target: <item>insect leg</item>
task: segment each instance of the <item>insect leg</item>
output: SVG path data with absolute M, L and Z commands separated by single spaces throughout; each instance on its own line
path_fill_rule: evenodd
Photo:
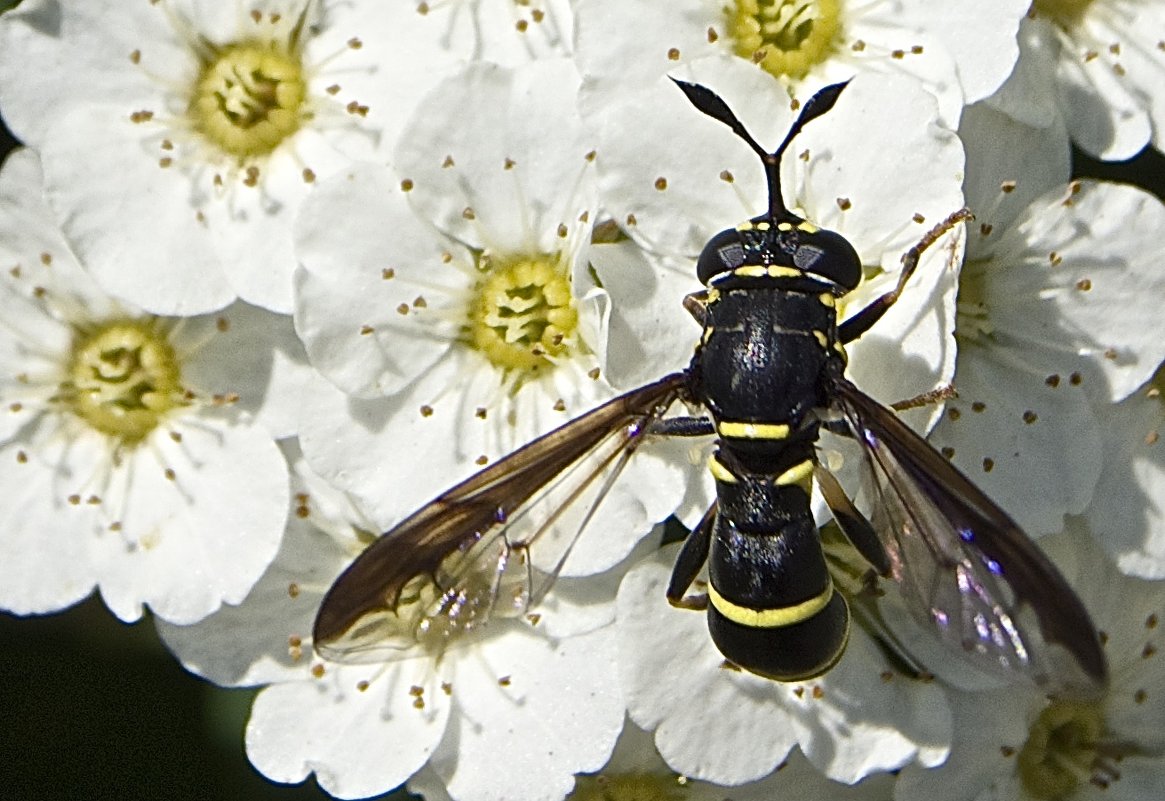
M 705 609 L 709 599 L 706 594 L 690 597 L 684 596 L 706 561 L 709 551 L 711 536 L 717 514 L 717 504 L 714 502 L 697 525 L 688 536 L 675 563 L 666 593 L 669 602 L 674 606 L 691 609 Z
M 667 591 L 668 600 L 674 605 L 686 608 L 699 609 L 707 608 L 707 595 L 684 598 L 685 593 L 706 561 L 709 549 L 711 533 L 716 516 L 717 506 L 714 502 L 697 525 L 687 537 L 675 564 Z M 682 436 L 707 436 L 715 433 L 714 423 L 710 418 L 689 416 L 660 419 L 652 422 L 648 433 L 659 435 Z
M 916 396 L 890 404 L 891 408 L 899 412 L 938 403 L 958 397 L 958 393 L 953 385 L 948 384 Z
M 889 575 L 891 568 L 890 559 L 875 530 L 867 518 L 858 510 L 832 473 L 817 464 L 813 473 L 819 488 L 837 523 L 846 537 L 868 563 L 882 576 Z
M 654 435 L 691 437 L 712 435 L 716 433 L 715 426 L 712 419 L 704 417 L 684 416 L 659 419 L 654 420 L 650 422 L 647 433 Z
M 973 215 L 968 209 L 964 208 L 951 214 L 925 234 L 920 241 L 908 250 L 902 257 L 902 267 L 896 287 L 879 297 L 839 326 L 839 340 L 845 345 L 855 340 L 877 323 L 881 318 L 898 299 L 905 285 L 917 267 L 922 253 L 932 245 L 944 234 L 960 223 L 972 219 Z
M 706 308 L 709 301 L 709 294 L 708 290 L 702 290 L 700 291 L 691 293 L 685 296 L 682 302 L 683 306 L 701 326 L 706 326 L 707 320 L 707 313 Z

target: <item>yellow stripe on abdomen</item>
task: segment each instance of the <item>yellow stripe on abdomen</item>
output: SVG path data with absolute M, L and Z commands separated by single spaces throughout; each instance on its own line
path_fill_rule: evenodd
M 708 596 L 711 603 L 721 615 L 735 623 L 752 628 L 780 628 L 800 623 L 812 617 L 826 607 L 832 598 L 835 589 L 831 580 L 823 592 L 804 601 L 788 606 L 770 609 L 757 609 L 736 604 L 724 598 L 712 585 L 708 585 Z
M 810 460 L 805 460 L 782 473 L 775 478 L 774 483 L 778 486 L 800 485 L 807 493 L 811 491 L 812 484 L 811 484 L 814 468 L 814 463 Z

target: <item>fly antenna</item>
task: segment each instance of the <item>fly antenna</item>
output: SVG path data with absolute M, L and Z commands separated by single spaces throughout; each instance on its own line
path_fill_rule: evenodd
M 820 90 L 805 104 L 796 120 L 777 149 L 770 153 L 758 144 L 721 97 L 706 87 L 672 78 L 688 99 L 698 110 L 728 126 L 760 157 L 765 168 L 769 194 L 769 216 L 774 219 L 791 216 L 783 202 L 780 176 L 780 164 L 785 150 L 806 124 L 829 111 L 834 105 L 848 81 L 827 86 Z

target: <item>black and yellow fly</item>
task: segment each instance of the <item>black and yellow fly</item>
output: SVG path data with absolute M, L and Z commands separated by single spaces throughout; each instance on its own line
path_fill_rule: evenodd
M 730 127 L 762 159 L 768 179 L 769 207 L 764 214 L 712 238 L 699 257 L 696 274 L 707 289 L 686 297 L 684 305 L 704 329 L 689 368 L 621 395 L 521 448 L 434 499 L 369 546 L 337 580 L 324 599 L 314 626 L 314 648 L 324 657 L 341 661 L 381 660 L 389 651 L 421 645 L 440 653 L 451 637 L 497 615 L 524 614 L 541 599 L 623 465 L 645 441 L 658 436 L 716 436 L 710 463 L 717 499 L 684 543 L 666 594 L 678 606 L 704 566 L 709 570 L 705 602 L 712 639 L 731 664 L 783 682 L 806 679 L 828 671 L 843 656 L 851 617 L 845 596 L 833 584 L 809 500 L 815 482 L 843 532 L 876 575 L 896 581 L 914 615 L 952 649 L 991 671 L 1022 675 L 1051 690 L 1095 690 L 1107 681 L 1107 664 L 1090 616 L 1065 580 L 1011 518 L 886 407 L 869 398 L 845 378 L 846 346 L 865 332 L 894 304 L 926 248 L 970 216 L 964 209 L 949 216 L 906 253 L 897 287 L 839 324 L 837 302 L 860 284 L 863 268 L 850 242 L 791 213 L 784 205 L 780 183 L 781 156 L 805 124 L 831 110 L 846 85 L 826 86 L 806 104 L 780 146 L 771 154 L 758 145 L 721 98 L 703 86 L 675 81 L 697 109 Z M 855 440 L 863 454 L 872 515 L 863 515 L 815 455 L 821 427 Z M 706 408 L 708 417 L 666 416 L 677 400 Z

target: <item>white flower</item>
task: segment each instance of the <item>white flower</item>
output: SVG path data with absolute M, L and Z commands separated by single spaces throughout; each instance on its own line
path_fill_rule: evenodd
M 1160 797 L 1165 788 L 1165 742 L 1160 723 L 1165 715 L 1165 673 L 1161 664 L 1161 621 L 1165 613 L 1165 582 L 1150 582 L 1123 576 L 1092 541 L 1087 526 L 1080 519 L 1070 519 L 1066 532 L 1040 540 L 1090 609 L 1101 634 L 1111 671 L 1111 683 L 1101 699 L 1089 702 L 1069 699 L 1051 700 L 1012 687 L 988 692 L 950 692 L 956 732 L 949 761 L 930 771 L 909 767 L 901 775 L 894 797 L 900 801 L 979 799 L 1143 799 Z
M 755 781 L 779 768 L 798 744 L 813 765 L 831 779 L 850 784 L 874 772 L 893 770 L 915 760 L 931 766 L 943 760 L 951 737 L 949 713 L 941 689 L 934 684 L 905 679 L 861 627 L 853 626 L 845 655 L 825 676 L 805 682 L 779 683 L 728 667 L 709 636 L 705 615 L 672 607 L 664 597 L 676 549 L 667 547 L 630 570 L 617 594 L 620 672 L 631 720 L 654 733 L 656 746 L 669 767 L 691 778 L 731 785 Z
M 1159 441 L 1165 426 L 1165 407 L 1161 395 L 1162 374 L 1159 370 L 1153 380 L 1121 402 L 1098 410 L 1103 448 L 1103 468 L 1090 504 L 1084 513 L 1094 530 L 1104 532 L 1103 545 L 1122 571 L 1130 575 L 1154 579 L 1165 579 L 1165 446 Z
M 1030 203 L 1048 191 L 1066 186 L 1071 174 L 1071 149 L 1067 132 L 1061 119 L 1052 117 L 1035 127 L 999 110 L 994 103 L 997 96 L 967 107 L 961 120 L 959 134 L 966 152 L 966 175 L 964 189 L 968 205 L 977 216 L 971 230 L 979 232 L 968 239 L 968 253 L 978 253 L 986 250 L 997 242 L 1009 222 L 1020 216 Z
M 880 774 L 852 786 L 826 780 L 798 751 L 790 752 L 788 761 L 769 777 L 729 788 L 677 774 L 664 763 L 655 749 L 650 735 L 629 721 L 625 725 L 610 761 L 597 773 L 577 776 L 569 801 L 735 801 L 769 801 L 789 795 L 803 801 L 818 799 L 833 801 L 883 801 L 890 797 L 893 780 L 888 774 Z M 408 781 L 408 791 L 421 794 L 427 801 L 449 801 L 449 797 L 431 769 L 425 768 Z
M 264 313 L 239 305 L 213 316 L 177 320 L 151 316 L 106 297 L 79 266 L 44 204 L 39 164 L 30 150 L 11 153 L 0 176 L 0 303 L 5 324 L 0 342 L 0 490 L 6 499 L 3 530 L 0 534 L 0 607 L 22 614 L 56 611 L 81 599 L 97 586 L 110 609 L 123 620 L 137 620 L 145 603 L 162 619 L 180 622 L 199 620 L 223 604 L 240 602 L 276 553 L 285 521 L 287 492 L 287 468 L 271 436 L 239 407 L 259 408 L 272 370 L 270 348 L 278 337 L 268 335 L 256 356 L 247 333 Z
M 195 314 L 222 308 L 237 297 L 276 311 L 290 311 L 294 264 L 289 231 L 293 213 L 316 181 L 361 158 L 387 152 L 415 100 L 466 54 L 443 46 L 444 28 L 406 3 L 349 3 L 332 0 L 264 0 L 251 4 L 170 0 L 149 3 L 29 1 L 0 19 L 0 107 L 17 136 L 43 153 L 48 199 L 83 262 L 106 291 L 157 314 Z
M 569 55 L 573 37 L 573 15 L 569 0 L 413 0 L 417 13 L 424 15 L 430 24 L 444 31 L 446 45 L 476 60 L 507 66 L 516 66 L 534 60 L 548 59 Z
M 890 3 L 865 0 L 731 0 L 682 0 L 665 4 L 644 0 L 580 0 L 576 4 L 577 58 L 591 90 L 603 97 L 626 90 L 635 91 L 680 68 L 695 67 L 701 60 L 729 55 L 745 64 L 752 64 L 801 103 L 820 88 L 867 72 L 886 77 L 907 75 L 920 80 L 939 101 L 941 118 L 948 125 L 956 125 L 963 104 L 988 96 L 1008 76 L 1017 58 L 1016 29 L 1028 3 L 1019 0 L 933 4 L 917 0 Z
M 311 665 L 311 627 L 321 599 L 335 578 L 374 536 L 372 527 L 352 501 L 307 468 L 293 438 L 280 442 L 291 468 L 292 494 L 287 529 L 274 559 L 242 603 L 223 608 L 194 625 L 177 625 L 158 620 L 157 626 L 164 643 L 187 669 L 221 686 L 236 687 L 300 680 L 306 665 Z
M 439 87 L 424 103 L 402 142 L 396 161 L 400 179 L 384 168 L 362 166 L 320 187 L 300 217 L 297 247 L 303 266 L 297 282 L 296 325 L 314 365 L 339 388 L 321 386 L 304 398 L 301 431 L 304 453 L 314 469 L 357 497 L 383 525 L 398 520 L 475 467 L 494 461 L 615 393 L 602 375 L 600 356 L 606 351 L 607 294 L 593 284 L 588 257 L 596 205 L 591 149 L 573 105 L 578 79 L 570 62 L 552 60 L 513 70 L 477 64 Z M 633 460 L 572 555 L 566 572 L 598 572 L 621 560 L 639 537 L 674 508 L 684 487 L 684 467 L 667 464 L 655 446 Z
M 490 621 L 489 625 L 453 642 L 445 651 L 369 665 L 340 665 L 312 656 L 311 624 L 325 590 L 367 536 L 352 527 L 366 525 L 352 504 L 311 472 L 301 460 L 294 460 L 297 475 L 296 514 L 273 567 L 241 606 L 223 610 L 193 627 L 160 626 L 164 640 L 188 668 L 222 685 L 271 682 L 256 698 L 246 735 L 248 756 L 260 771 L 277 782 L 299 782 L 314 772 L 323 789 L 340 798 L 366 797 L 394 788 L 426 765 L 430 779 L 452 798 L 560 799 L 570 790 L 575 772 L 597 770 L 609 757 L 625 715 L 615 667 L 613 598 L 622 569 L 602 577 L 560 580 L 531 617 Z
M 571 789 L 574 772 L 598 769 L 610 754 L 623 720 L 623 703 L 618 691 L 611 627 L 565 639 L 544 638 L 525 624 L 495 622 L 486 639 L 449 653 L 438 666 L 422 659 L 370 667 L 305 665 L 300 681 L 275 684 L 263 690 L 256 699 L 246 733 L 247 754 L 258 769 L 274 781 L 300 782 L 313 772 L 324 790 L 340 798 L 361 798 L 394 788 L 428 762 L 455 799 L 560 799 Z
M 1091 155 L 1106 160 L 1130 159 L 1150 142 L 1160 150 L 1165 122 L 1165 48 L 1162 44 L 1162 32 L 1165 28 L 1165 7 L 1153 0 L 1037 0 L 1020 32 L 1021 56 L 1015 73 L 997 100 L 999 107 L 1031 123 L 1045 124 L 1052 113 L 1062 115 L 1074 142 Z
M 960 344 L 955 382 L 960 397 L 949 402 L 945 416 L 932 435 L 932 441 L 1033 535 L 1060 530 L 1063 514 L 1081 514 L 1092 497 L 1102 464 L 1101 436 L 1092 405 L 1119 401 L 1147 380 L 1165 356 L 1165 331 L 1156 303 L 1165 289 L 1165 278 L 1158 267 L 1165 254 L 1159 233 L 1165 222 L 1165 206 L 1149 194 L 1127 186 L 1084 181 L 1050 190 L 1021 209 L 1005 197 L 1016 191 L 1028 197 L 1042 189 L 1058 168 L 1041 173 L 1037 152 L 1037 135 L 1013 123 L 1011 128 L 994 126 L 989 131 L 997 146 L 970 151 L 969 175 L 978 175 L 967 197 L 977 216 L 961 278 L 956 336 Z M 1010 149 L 1014 147 L 1011 160 L 995 160 L 989 154 Z M 1142 526 L 1124 537 L 1148 536 Z M 970 143 L 978 132 L 963 130 Z

